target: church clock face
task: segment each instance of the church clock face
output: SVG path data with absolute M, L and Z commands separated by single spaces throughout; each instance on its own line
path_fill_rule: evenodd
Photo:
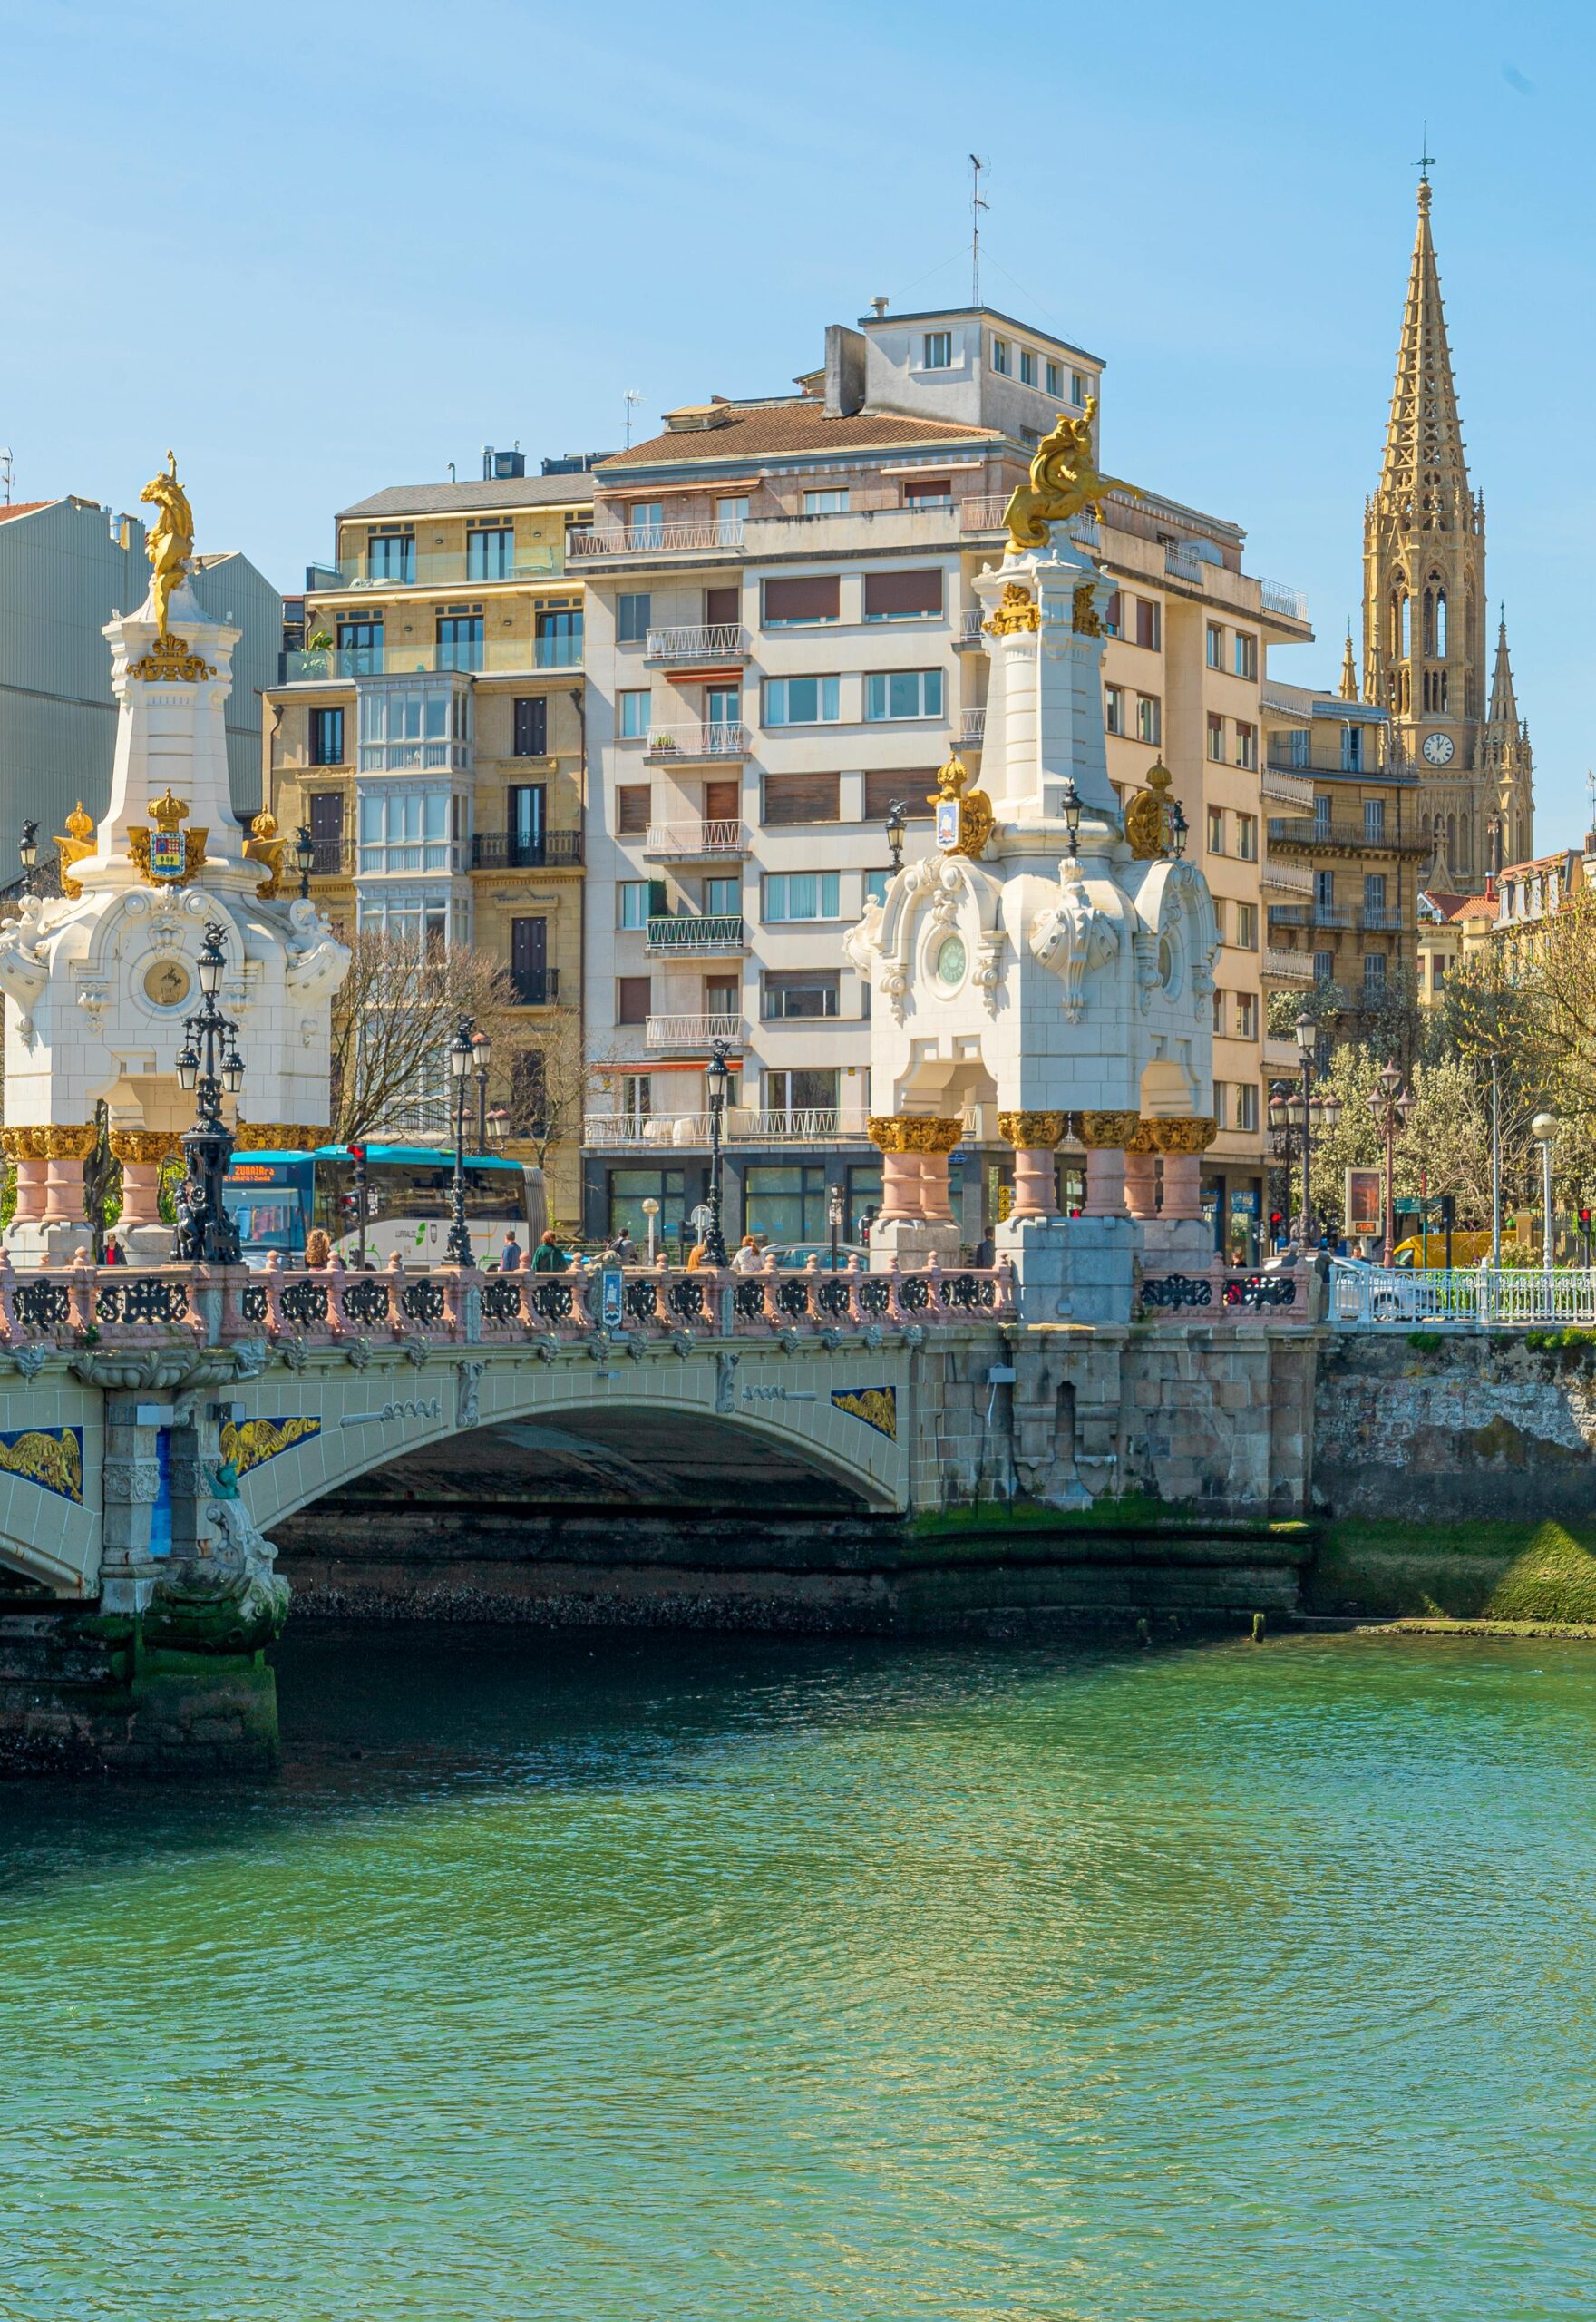
M 180 961 L 169 958 L 156 960 L 146 971 L 142 981 L 144 993 L 152 1005 L 162 1009 L 178 1007 L 189 999 L 192 988 L 189 969 Z
M 1433 766 L 1444 766 L 1450 763 L 1455 754 L 1455 745 L 1450 736 L 1436 731 L 1427 736 L 1422 745 L 1422 754 L 1426 762 Z

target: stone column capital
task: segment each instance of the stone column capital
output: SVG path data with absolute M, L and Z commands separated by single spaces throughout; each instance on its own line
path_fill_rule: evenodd
M 998 1117 L 998 1129 L 1003 1137 L 1020 1150 L 1036 1151 L 1050 1150 L 1057 1146 L 1065 1134 L 1068 1117 L 1065 1111 L 1003 1111 Z

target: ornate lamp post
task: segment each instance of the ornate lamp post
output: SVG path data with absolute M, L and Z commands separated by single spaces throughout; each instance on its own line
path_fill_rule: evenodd
M 1531 1124 L 1531 1134 L 1541 1146 L 1543 1213 L 1542 1255 L 1543 1269 L 1550 1273 L 1553 1263 L 1552 1176 L 1552 1150 L 1554 1138 L 1560 1125 L 1555 1116 L 1546 1110 L 1534 1116 Z
M 1294 1029 L 1301 1062 L 1302 1094 L 1287 1100 L 1293 1124 L 1301 1127 L 1303 1193 L 1302 1239 L 1305 1247 L 1314 1229 L 1310 1178 L 1312 1137 L 1317 1128 L 1336 1127 L 1341 1117 L 1341 1101 L 1333 1095 L 1321 1098 L 1314 1095 L 1319 1025 L 1306 1010 L 1296 1020 Z
M 705 1237 L 705 1260 L 710 1266 L 725 1268 L 728 1262 L 722 1224 L 721 1154 L 723 1117 L 731 1077 L 727 1062 L 728 1043 L 718 1039 L 711 1043 L 712 1054 L 706 1076 L 709 1107 L 711 1165 L 709 1196 L 710 1223 Z
M 308 898 L 310 874 L 315 866 L 316 846 L 308 826 L 300 825 L 296 832 L 295 858 L 299 873 L 301 900 Z
M 1291 1213 L 1292 1133 L 1301 1116 L 1301 1098 L 1289 1083 L 1278 1081 L 1271 1086 L 1268 1109 L 1270 1127 L 1276 1139 L 1275 1151 L 1283 1162 L 1285 1188 L 1281 1209 L 1285 1223 L 1287 1240 L 1290 1234 Z
M 491 1059 L 491 1037 L 483 1031 L 473 1034 L 472 1046 L 478 1099 L 478 1152 L 485 1152 L 488 1145 L 488 1120 L 487 1099 L 489 1068 Z
M 1084 809 L 1073 777 L 1066 776 L 1061 786 L 1061 798 L 1063 815 L 1066 823 L 1070 859 L 1076 859 L 1078 850 L 1078 837 Z
M 19 858 L 24 874 L 23 883 L 24 894 L 31 895 L 35 893 L 35 873 L 38 856 L 37 837 L 38 824 L 36 820 L 24 822 L 19 844 Z
M 890 805 L 885 825 L 886 836 L 891 856 L 890 871 L 894 876 L 901 870 L 907 823 L 907 812 L 904 801 L 892 801 Z
M 472 1262 L 471 1241 L 466 1222 L 464 1166 L 464 1140 L 468 1080 L 473 1059 L 473 1019 L 462 1017 L 448 1052 L 453 1091 L 454 1126 L 454 1156 L 451 1191 L 451 1224 L 446 1242 L 446 1263 L 469 1267 Z
M 173 1248 L 174 1260 L 189 1263 L 238 1263 L 241 1256 L 238 1232 L 222 1200 L 222 1190 L 235 1141 L 221 1115 L 222 1090 L 234 1095 L 241 1088 L 245 1068 L 238 1051 L 236 1025 L 224 1017 L 215 1002 L 225 967 L 226 930 L 220 922 L 209 922 L 197 965 L 202 1000 L 200 1010 L 184 1020 L 185 1044 L 176 1061 L 180 1085 L 198 1095 L 195 1127 L 184 1133 L 185 1178 L 178 1195 L 178 1222 Z
M 842 1228 L 844 1221 L 844 1200 L 842 1185 L 840 1182 L 833 1181 L 827 1193 L 827 1210 L 831 1248 L 832 1272 L 839 1271 L 840 1258 L 839 1245 Z
M 1392 1264 L 1395 1238 L 1394 1214 L 1394 1163 L 1396 1137 L 1407 1125 L 1416 1103 L 1411 1093 L 1402 1088 L 1402 1075 L 1389 1061 L 1378 1076 L 1377 1088 L 1367 1098 L 1369 1108 L 1385 1145 L 1382 1264 Z

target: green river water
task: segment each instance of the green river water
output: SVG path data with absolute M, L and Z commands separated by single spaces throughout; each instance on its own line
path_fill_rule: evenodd
M 1596 1648 L 1569 1644 L 1335 1638 L 1126 1653 L 414 1634 L 288 1637 L 279 1660 L 287 1766 L 277 1785 L 218 1790 L 15 1786 L 0 1791 L 0 2317 L 15 2322 L 911 2322 L 918 2317 L 1145 2322 L 1528 2322 L 1596 2306 Z

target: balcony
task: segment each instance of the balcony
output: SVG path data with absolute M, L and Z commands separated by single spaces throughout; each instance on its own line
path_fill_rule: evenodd
M 1260 791 L 1262 797 L 1299 809 L 1303 815 L 1311 817 L 1314 805 L 1313 783 L 1310 775 L 1290 770 L 1277 763 L 1272 756 L 1260 777 Z
M 744 1020 L 737 1013 L 649 1015 L 645 1027 L 645 1046 L 653 1052 L 706 1049 L 717 1039 L 736 1049 L 746 1045 L 749 1036 Z
M 962 713 L 959 735 L 959 746 L 968 747 L 979 747 L 983 744 L 986 718 L 986 708 L 966 708 Z
M 1354 924 L 1354 914 L 1350 907 L 1312 902 L 1301 904 L 1269 904 L 1268 918 L 1270 926 L 1340 930 L 1350 930 Z
M 1271 1038 L 1266 1035 L 1261 1042 L 1261 1062 L 1265 1072 L 1295 1076 L 1300 1072 L 1302 1060 L 1295 1039 L 1287 1038 Z
M 1415 834 L 1404 834 L 1383 824 L 1377 832 L 1360 821 L 1312 817 L 1270 817 L 1267 826 L 1270 846 L 1299 847 L 1312 851 L 1339 850 L 1364 853 L 1427 855 L 1431 850 L 1429 843 Z
M 452 673 L 475 675 L 523 674 L 553 669 L 579 670 L 583 664 L 583 640 L 579 637 L 489 639 L 480 643 L 443 644 L 423 640 L 287 652 L 279 655 L 279 685 L 326 682 L 349 683 L 370 678 L 423 673 Z
M 655 956 L 721 956 L 743 952 L 747 949 L 743 914 L 681 913 L 650 917 L 646 925 L 646 951 Z
M 738 721 L 689 721 L 650 729 L 644 756 L 647 764 L 670 764 L 744 759 L 751 756 L 751 738 L 748 727 Z
M 703 820 L 684 825 L 648 824 L 643 852 L 647 860 L 685 862 L 721 857 L 744 858 L 752 853 L 751 837 L 747 827 L 737 820 Z
M 1396 932 L 1401 931 L 1403 923 L 1402 912 L 1398 906 L 1382 906 L 1366 905 L 1358 912 L 1358 925 L 1366 932 Z
M 563 574 L 566 566 L 563 544 L 522 547 L 507 555 L 470 551 L 391 553 L 307 564 L 305 594 L 313 599 L 345 592 L 378 593 L 416 588 L 453 590 L 521 581 L 540 582 Z
M 674 668 L 747 661 L 752 645 L 746 629 L 739 623 L 715 623 L 651 629 L 647 633 L 645 665 Z
M 867 1139 L 867 1115 L 863 1109 L 826 1108 L 787 1112 L 764 1112 L 735 1107 L 727 1108 L 723 1126 L 723 1141 L 728 1148 L 764 1146 L 808 1146 Z M 708 1147 L 710 1117 L 705 1112 L 670 1115 L 589 1115 L 584 1121 L 584 1145 L 591 1148 Z
M 1265 890 L 1310 899 L 1314 891 L 1314 875 L 1310 869 L 1267 860 L 1261 868 L 1260 883 Z
M 512 967 L 507 971 L 514 991 L 514 1004 L 524 1007 L 539 1007 L 557 1004 L 560 974 L 558 970 L 545 967 L 530 967 L 518 970 Z
M 504 832 L 479 833 L 472 840 L 472 869 L 486 870 L 560 867 L 579 867 L 583 860 L 583 834 L 579 832 L 545 832 L 528 838 Z
M 1307 625 L 1309 620 L 1309 602 L 1305 593 L 1292 585 L 1260 578 L 1258 583 L 1263 610 Z
M 1262 954 L 1261 971 L 1265 980 L 1280 982 L 1312 985 L 1316 977 L 1312 955 L 1306 951 L 1291 951 L 1267 947 Z
M 981 651 L 985 649 L 982 626 L 985 616 L 981 608 L 976 607 L 966 610 L 960 617 L 960 624 L 953 639 L 954 649 L 958 651 Z
M 998 494 L 966 498 L 959 503 L 960 530 L 968 532 L 988 532 L 1005 530 L 1005 513 L 1012 494 L 1011 489 Z M 1068 525 L 1068 537 L 1081 547 L 1095 550 L 1101 545 L 1097 519 L 1084 513 Z
M 704 521 L 612 527 L 593 527 L 568 533 L 567 554 L 570 562 L 580 563 L 621 557 L 740 553 L 744 543 L 744 525 L 740 520 L 713 519 Z
M 342 878 L 353 875 L 353 844 L 341 837 L 316 841 L 311 876 L 317 878 Z

